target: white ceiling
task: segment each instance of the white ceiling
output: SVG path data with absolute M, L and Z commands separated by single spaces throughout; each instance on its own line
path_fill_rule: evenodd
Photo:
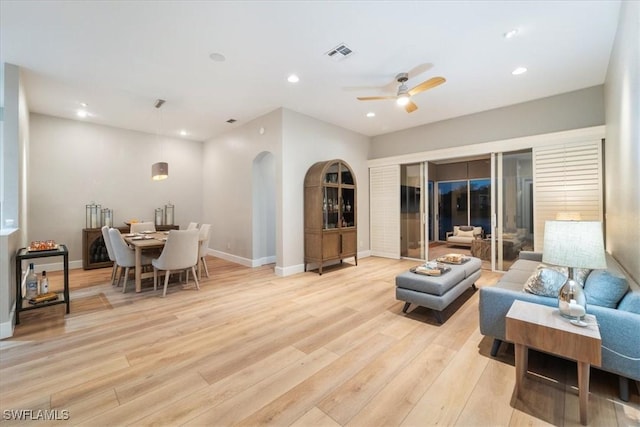
M 190 139 L 205 140 L 239 126 L 280 106 L 371 136 L 597 85 L 604 82 L 618 18 L 620 1 L 330 1 L 108 1 L 104 2 L 0 1 L 1 28 L 0 60 L 22 67 L 30 111 L 73 119 L 81 101 L 87 103 L 91 122 L 154 133 L 158 131 L 159 115 L 153 105 L 156 98 L 168 100 L 162 110 L 162 133 L 176 135 L 179 129 L 187 129 Z M 409 88 L 433 76 L 445 76 L 447 83 L 413 97 L 419 109 L 409 115 L 392 101 L 357 101 L 356 96 L 395 95 L 375 88 L 391 83 L 398 72 L 408 71 L 421 64 L 431 64 L 428 70 L 408 80 Z M 342 42 L 356 53 L 340 62 L 330 59 L 325 53 Z M 213 52 L 224 54 L 226 62 L 213 62 L 208 56 Z M 530 70 L 520 77 L 510 74 L 519 65 Z M 289 73 L 299 74 L 300 82 L 294 85 L 286 81 Z M 517 27 L 519 35 L 507 40 L 502 34 Z M 364 116 L 369 111 L 377 113 L 373 119 Z M 235 124 L 225 123 L 228 118 L 238 119 Z

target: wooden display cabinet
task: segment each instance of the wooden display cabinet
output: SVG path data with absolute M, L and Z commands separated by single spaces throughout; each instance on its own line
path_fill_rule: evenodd
M 316 163 L 307 172 L 304 184 L 304 231 L 305 245 L 304 268 L 306 272 L 308 263 L 318 264 L 318 271 L 321 275 L 324 263 L 338 260 L 342 263 L 344 259 L 353 257 L 357 266 L 357 189 L 355 175 L 347 163 L 341 160 L 331 160 Z

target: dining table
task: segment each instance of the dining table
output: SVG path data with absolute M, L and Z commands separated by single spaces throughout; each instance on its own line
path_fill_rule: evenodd
M 123 234 L 123 238 L 128 244 L 134 248 L 135 252 L 135 291 L 139 293 L 142 288 L 142 279 L 148 277 L 153 277 L 153 272 L 142 273 L 142 255 L 143 251 L 156 250 L 164 248 L 169 231 L 157 231 L 155 232 L 131 233 Z
M 155 250 L 162 249 L 166 242 L 169 232 L 170 231 L 157 231 L 153 232 L 131 233 L 123 234 L 124 241 L 135 249 L 135 291 L 139 293 L 142 289 L 142 279 L 144 278 L 153 277 L 153 272 L 142 272 L 142 255 L 143 251 Z M 198 258 L 198 269 L 197 267 L 198 276 L 200 276 L 200 258 Z M 202 243 L 199 239 L 198 246 Z

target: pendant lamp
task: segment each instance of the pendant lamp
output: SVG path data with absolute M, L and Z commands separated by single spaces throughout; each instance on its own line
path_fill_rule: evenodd
M 168 162 L 157 162 L 152 165 L 152 180 L 156 181 L 163 180 L 168 178 Z M 166 101 L 162 99 L 156 99 L 154 106 L 158 110 Z M 161 117 L 159 120 L 159 127 L 161 124 Z M 159 135 L 159 129 L 157 133 Z

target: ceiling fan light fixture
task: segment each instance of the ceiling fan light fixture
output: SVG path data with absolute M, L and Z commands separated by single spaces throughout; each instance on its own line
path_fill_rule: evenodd
M 397 105 L 402 106 L 406 106 L 410 101 L 410 97 L 408 93 L 402 93 L 400 94 L 399 94 L 396 100 Z

